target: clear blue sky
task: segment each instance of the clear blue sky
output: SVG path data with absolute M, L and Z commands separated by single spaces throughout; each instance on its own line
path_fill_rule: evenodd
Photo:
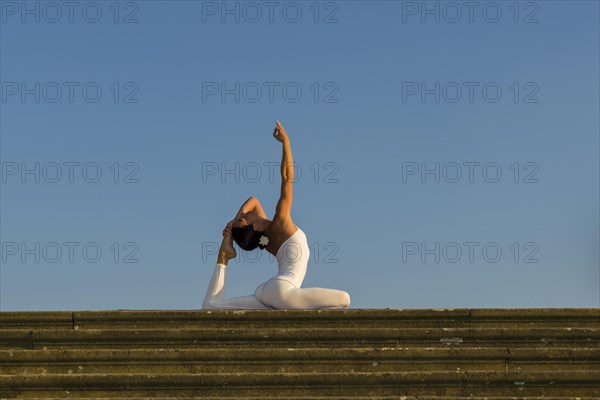
M 302 174 L 296 183 L 292 217 L 306 233 L 313 253 L 303 286 L 332 287 L 350 292 L 353 308 L 528 307 L 600 307 L 599 210 L 599 2 L 593 1 L 479 2 L 470 10 L 461 2 L 349 1 L 256 3 L 183 1 L 81 2 L 72 9 L 36 1 L 1 2 L 0 134 L 2 142 L 0 310 L 200 309 L 224 226 L 250 194 L 259 198 L 271 218 L 278 198 L 279 181 L 269 175 L 281 158 L 281 146 L 272 136 L 275 118 L 280 120 L 290 135 L 294 158 Z M 230 264 L 226 297 L 246 295 L 277 272 L 274 259 L 257 250 Z

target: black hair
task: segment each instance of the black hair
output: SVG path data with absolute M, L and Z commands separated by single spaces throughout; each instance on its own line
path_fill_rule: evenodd
M 260 245 L 260 239 L 263 235 L 267 236 L 263 232 L 254 230 L 252 225 L 247 225 L 243 227 L 236 227 L 232 229 L 232 236 L 233 238 L 240 248 L 247 251 L 251 251 L 257 248 L 264 249 L 267 245 Z

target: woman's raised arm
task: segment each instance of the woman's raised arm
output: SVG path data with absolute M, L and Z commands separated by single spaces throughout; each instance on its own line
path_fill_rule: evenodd
M 281 174 L 282 180 L 280 198 L 277 204 L 275 217 L 285 218 L 290 216 L 293 196 L 293 186 L 294 174 L 293 159 L 289 137 L 279 121 L 276 121 L 276 126 L 273 135 L 277 140 L 283 144 L 283 150 L 281 166 Z

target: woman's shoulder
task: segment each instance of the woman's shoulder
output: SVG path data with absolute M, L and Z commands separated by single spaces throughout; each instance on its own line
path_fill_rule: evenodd
M 269 246 L 273 254 L 275 254 L 280 246 L 301 228 L 295 225 L 291 219 L 288 221 L 283 222 L 281 221 L 277 222 L 273 221 L 270 226 L 269 232 L 266 233 L 269 238 Z
M 282 238 L 284 240 L 295 233 L 299 228 L 299 227 L 295 225 L 293 221 L 290 218 L 289 221 L 273 221 L 270 226 L 269 232 L 273 240 L 277 241 L 277 240 Z
M 270 225 L 270 230 L 272 235 L 276 235 L 277 236 L 282 235 L 286 235 L 288 236 L 294 233 L 298 228 L 295 224 L 291 217 L 289 215 L 284 218 L 281 217 L 277 218 L 275 216 Z

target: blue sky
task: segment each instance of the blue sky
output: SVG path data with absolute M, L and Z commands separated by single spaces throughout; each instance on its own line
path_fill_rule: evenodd
M 303 286 L 332 287 L 350 292 L 353 308 L 600 307 L 599 208 L 599 5 L 597 1 L 478 2 L 470 10 L 460 2 L 352 1 L 320 2 L 306 1 L 265 3 L 181 1 L 81 2 L 71 10 L 60 3 L 1 1 L 0 31 L 1 229 L 0 310 L 198 309 L 215 263 L 223 227 L 247 197 L 255 195 L 272 218 L 280 189 L 276 164 L 281 160 L 281 145 L 271 136 L 276 118 L 288 130 L 298 171 L 292 215 L 296 224 L 306 232 L 312 254 Z M 226 297 L 246 295 L 277 272 L 274 258 L 256 250 L 229 264 Z

